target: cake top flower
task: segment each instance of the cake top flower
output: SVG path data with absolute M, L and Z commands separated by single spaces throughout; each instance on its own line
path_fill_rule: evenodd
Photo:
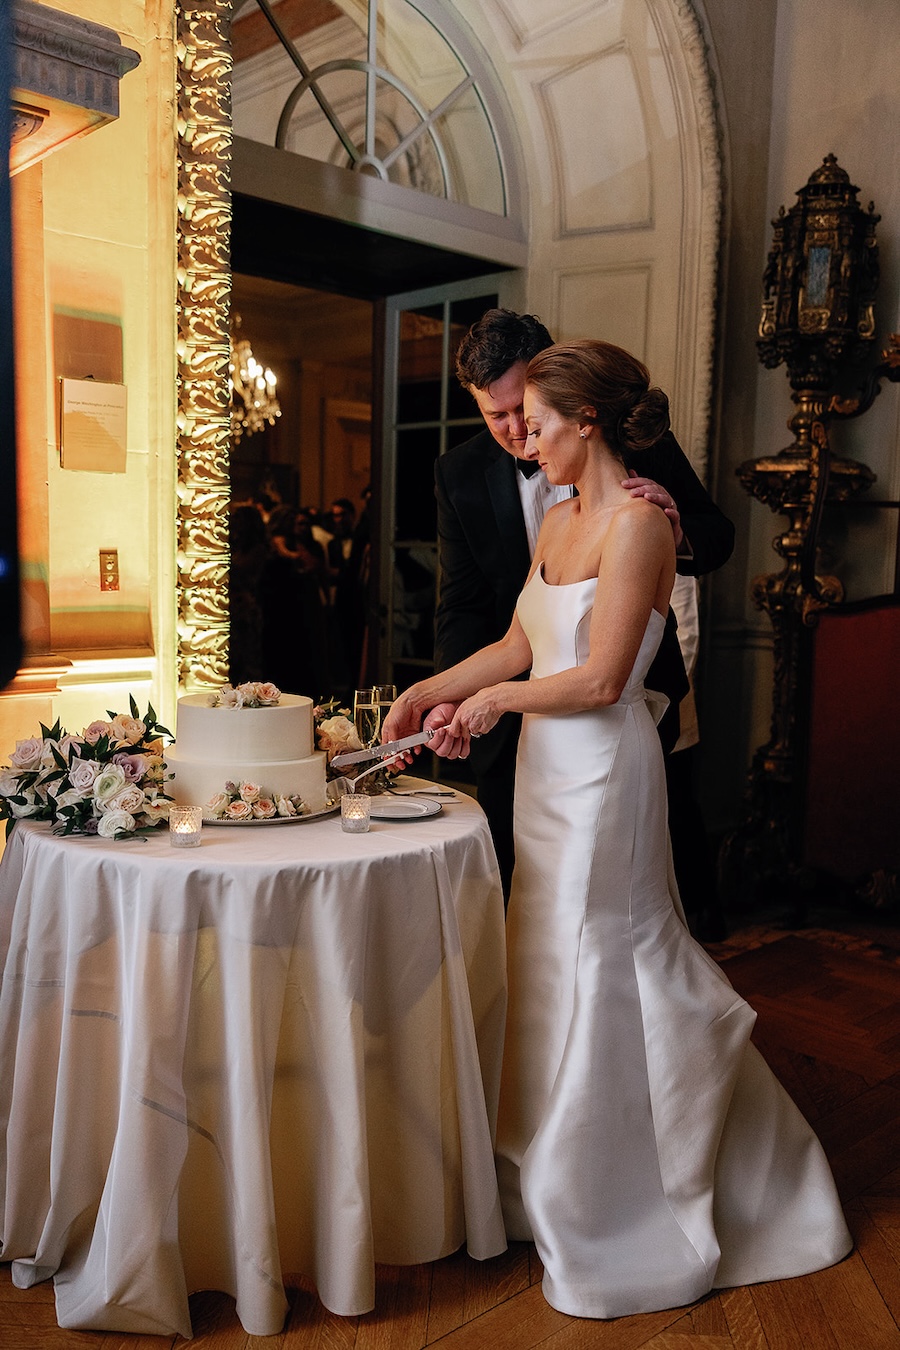
M 276 706 L 281 699 L 281 692 L 272 682 L 248 681 L 236 686 L 229 684 L 224 685 L 216 692 L 210 695 L 209 706 L 234 709 L 247 708 L 258 708 Z

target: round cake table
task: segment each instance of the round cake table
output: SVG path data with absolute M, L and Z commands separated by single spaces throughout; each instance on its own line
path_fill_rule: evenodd
M 200 848 L 175 849 L 161 830 L 145 841 L 55 836 L 47 825 L 17 824 L 0 865 L 0 1118 L 6 1121 L 6 1166 L 0 1170 L 0 1237 L 18 1287 L 54 1277 L 60 1326 L 190 1336 L 189 1292 L 210 1287 L 233 1294 L 245 1330 L 261 1335 L 279 1332 L 287 1309 L 282 1273 L 308 1275 L 331 1311 L 355 1315 L 374 1306 L 374 1264 L 426 1263 L 466 1243 L 472 1256 L 489 1258 L 505 1248 L 492 1153 L 505 1007 L 504 915 L 499 876 L 484 816 L 474 801 L 461 796 L 431 818 L 373 822 L 370 833 L 344 834 L 339 814 L 296 824 L 204 826 Z

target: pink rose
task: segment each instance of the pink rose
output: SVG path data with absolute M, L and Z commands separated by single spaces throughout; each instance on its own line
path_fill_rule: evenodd
M 230 802 L 225 811 L 226 817 L 236 821 L 240 821 L 252 819 L 253 811 L 252 805 L 248 802 L 239 799 L 235 801 Z
M 69 770 L 69 779 L 73 789 L 86 796 L 92 791 L 94 783 L 101 770 L 100 763 L 92 760 L 76 758 L 73 761 Z
M 322 721 L 317 730 L 318 749 L 325 751 L 329 762 L 334 755 L 346 751 L 363 749 L 363 747 L 354 725 L 346 716 L 337 715 Z
M 256 694 L 260 706 L 274 706 L 279 702 L 281 695 L 281 691 L 271 682 L 258 683 Z
M 142 720 L 123 714 L 118 714 L 110 725 L 110 736 L 116 740 L 128 744 L 134 744 L 142 738 L 146 730 L 146 725 Z
M 82 733 L 84 741 L 91 745 L 95 745 L 101 737 L 109 735 L 111 724 L 103 720 L 99 719 L 92 722 Z
M 10 757 L 10 766 L 21 772 L 38 770 L 41 766 L 44 744 L 40 737 L 32 737 L 26 740 L 16 742 L 16 749 Z
M 267 819 L 275 816 L 276 812 L 275 803 L 269 798 L 261 798 L 252 805 L 253 818 Z
M 239 789 L 239 794 L 242 801 L 252 804 L 258 801 L 261 795 L 261 787 L 251 782 L 241 782 Z
M 133 783 L 140 781 L 149 766 L 146 759 L 142 754 L 133 754 L 123 751 L 118 751 L 112 757 L 112 762 L 120 765 L 125 773 L 126 780 Z

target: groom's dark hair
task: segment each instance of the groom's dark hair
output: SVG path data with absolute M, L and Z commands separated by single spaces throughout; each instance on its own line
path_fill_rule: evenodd
M 519 361 L 527 363 L 541 351 L 554 344 L 549 332 L 536 316 L 516 313 L 503 307 L 489 310 L 473 324 L 461 340 L 456 356 L 456 371 L 460 384 L 467 389 L 485 390 Z

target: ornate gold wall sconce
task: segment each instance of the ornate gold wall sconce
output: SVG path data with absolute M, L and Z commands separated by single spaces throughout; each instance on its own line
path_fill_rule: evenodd
M 754 755 L 748 779 L 743 820 L 723 844 L 723 883 L 730 891 L 754 889 L 762 882 L 789 884 L 799 879 L 806 740 L 811 673 L 812 633 L 820 611 L 843 600 L 843 588 L 838 577 L 820 574 L 817 564 L 819 530 L 826 503 L 846 500 L 866 490 L 876 479 L 867 465 L 832 455 L 828 432 L 831 419 L 852 414 L 849 405 L 842 410 L 837 388 L 852 368 L 869 354 L 875 336 L 874 301 L 878 281 L 877 216 L 871 203 L 865 212 L 847 174 L 829 154 L 797 195 L 797 203 L 773 221 L 774 237 L 763 279 L 764 294 L 757 343 L 760 360 L 769 369 L 786 364 L 795 410 L 787 424 L 794 440 L 778 454 L 745 461 L 736 472 L 746 490 L 769 507 L 789 517 L 786 529 L 772 542 L 785 567 L 755 578 L 750 591 L 755 605 L 769 615 L 774 633 L 774 685 L 770 739 Z M 864 411 L 857 399 L 854 412 Z

